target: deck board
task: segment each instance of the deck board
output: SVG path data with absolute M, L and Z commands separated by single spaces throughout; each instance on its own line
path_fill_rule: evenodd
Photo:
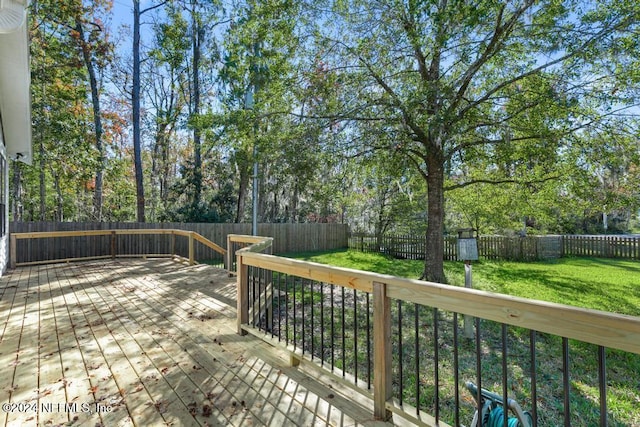
M 0 426 L 74 425 L 107 426 L 137 426 L 160 425 L 187 426 L 297 426 L 332 425 L 349 426 L 382 424 L 372 420 L 371 409 L 337 394 L 334 389 L 317 382 L 302 370 L 289 366 L 286 354 L 252 335 L 236 335 L 235 305 L 235 279 L 228 277 L 226 272 L 206 265 L 187 266 L 165 259 L 118 259 L 24 267 L 11 271 L 0 279 L 0 403 L 35 403 L 35 411 L 0 411 Z

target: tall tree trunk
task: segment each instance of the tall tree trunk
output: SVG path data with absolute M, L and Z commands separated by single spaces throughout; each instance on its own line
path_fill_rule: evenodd
M 140 108 L 140 9 L 140 0 L 133 0 L 134 10 L 133 41 L 133 76 L 132 99 L 134 162 L 136 188 L 137 222 L 145 222 L 145 200 L 141 153 Z
M 442 283 L 446 282 L 443 265 L 444 241 L 443 237 L 444 227 L 444 163 L 442 160 L 441 150 L 434 149 L 430 151 L 426 159 L 428 172 L 427 179 L 427 194 L 428 198 L 427 205 L 427 219 L 425 265 L 423 274 L 421 278 L 433 282 Z
M 40 198 L 39 215 L 39 221 L 46 221 L 46 178 L 45 169 L 46 167 L 44 142 L 42 138 L 40 138 L 39 150 L 40 152 L 40 160 L 39 183 L 39 194 Z
M 291 221 L 289 222 L 295 223 L 299 222 L 298 219 L 298 214 L 299 192 L 299 187 L 297 181 L 295 184 L 294 182 L 294 187 L 293 194 L 291 200 L 291 212 L 290 210 Z
M 192 37 L 193 59 L 193 107 L 192 114 L 197 119 L 200 113 L 201 92 L 200 87 L 200 78 L 201 44 L 204 38 L 204 30 L 194 8 L 192 19 L 193 32 Z M 194 153 L 193 188 L 193 198 L 192 202 L 194 209 L 198 207 L 201 199 L 202 183 L 201 135 L 200 124 L 196 121 L 193 132 Z
M 95 69 L 89 45 L 86 39 L 80 16 L 75 17 L 76 31 L 78 32 L 83 58 L 89 77 L 93 114 L 95 138 L 95 144 L 98 154 L 98 165 L 96 171 L 95 180 L 94 199 L 93 203 L 94 207 L 94 216 L 97 221 L 102 221 L 103 180 L 103 174 L 106 162 L 106 156 L 104 150 L 102 138 L 103 130 L 101 119 L 101 112 L 98 85 Z
M 63 198 L 62 191 L 60 185 L 60 180 L 58 174 L 53 171 L 52 170 L 52 174 L 54 179 L 54 188 L 56 192 L 57 209 L 56 210 L 54 220 L 57 222 L 62 222 L 64 219 L 64 215 L 63 208 L 64 210 L 63 202 Z

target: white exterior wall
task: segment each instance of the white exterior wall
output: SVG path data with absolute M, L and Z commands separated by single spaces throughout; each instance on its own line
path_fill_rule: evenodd
M 0 177 L 0 181 L 4 186 L 4 191 L 1 192 L 4 194 L 4 199 L 2 203 L 4 204 L 5 232 L 4 236 L 0 236 L 0 276 L 2 276 L 6 271 L 9 259 L 9 241 L 8 220 L 9 216 L 8 183 L 8 162 L 6 159 L 6 151 L 3 136 L 1 115 L 0 118 L 0 163 L 3 162 L 5 166 L 2 172 L 4 176 Z

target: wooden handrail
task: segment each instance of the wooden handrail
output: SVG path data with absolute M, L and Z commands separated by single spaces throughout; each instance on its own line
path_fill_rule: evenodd
M 195 263 L 194 254 L 194 241 L 198 241 L 206 246 L 219 253 L 226 259 L 226 250 L 220 246 L 194 231 L 175 229 L 108 229 L 106 230 L 57 231 L 47 232 L 37 232 L 11 233 L 10 238 L 10 267 L 14 268 L 18 266 L 42 264 L 64 261 L 73 261 L 108 258 L 114 258 L 117 256 L 116 251 L 115 238 L 119 235 L 162 235 L 183 236 L 189 238 L 189 254 L 188 258 L 190 266 Z M 87 236 L 111 236 L 110 247 L 110 255 L 86 257 L 81 257 L 17 263 L 16 261 L 17 253 L 17 240 L 51 238 L 78 237 L 84 237 Z M 172 247 L 170 256 L 175 256 L 174 242 L 172 240 Z M 142 256 L 163 256 L 163 254 L 145 254 Z
M 249 268 L 254 266 L 270 273 L 275 272 L 370 293 L 373 297 L 373 373 L 373 392 L 374 416 L 378 419 L 389 419 L 393 411 L 404 414 L 404 410 L 395 408 L 391 388 L 392 355 L 391 342 L 391 301 L 395 299 L 489 320 L 623 351 L 640 354 L 640 317 L 605 312 L 481 291 L 477 290 L 397 277 L 365 271 L 336 267 L 259 253 L 259 249 L 272 244 L 256 239 L 254 245 L 236 252 L 238 268 L 238 311 L 237 326 L 239 335 L 249 331 Z M 267 290 L 270 280 L 265 280 L 264 286 Z
M 529 299 L 465 288 L 397 277 L 359 270 L 331 266 L 281 257 L 250 252 L 244 252 L 242 256 L 244 265 L 257 267 L 371 293 L 375 282 L 385 284 L 387 297 L 446 310 L 551 334 L 629 352 L 640 354 L 640 317 L 631 316 Z

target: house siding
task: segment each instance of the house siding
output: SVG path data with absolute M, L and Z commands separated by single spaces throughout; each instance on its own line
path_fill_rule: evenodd
M 2 118 L 0 115 L 0 168 L 2 175 L 0 178 L 0 182 L 3 187 L 0 192 L 3 198 L 1 202 L 0 207 L 4 209 L 4 234 L 0 235 L 0 277 L 6 272 L 9 259 L 9 241 L 8 218 L 9 213 L 8 210 L 8 163 L 6 159 L 6 150 L 4 140 L 2 125 Z

